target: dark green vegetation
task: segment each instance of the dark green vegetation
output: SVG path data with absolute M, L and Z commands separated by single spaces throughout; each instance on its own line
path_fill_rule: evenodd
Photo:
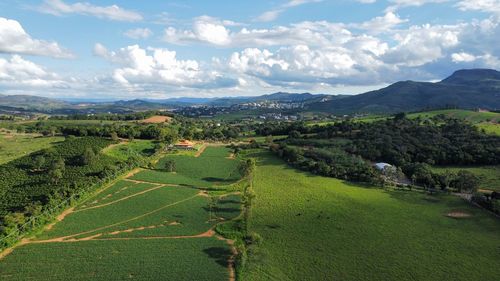
M 13 252 L 0 261 L 0 280 L 25 280 L 42 276 L 44 280 L 122 280 L 126 279 L 143 280 L 228 280 L 230 274 L 234 274 L 232 261 L 234 256 L 231 244 L 215 234 L 214 229 L 216 225 L 232 221 L 241 215 L 242 204 L 239 192 L 225 192 L 234 189 L 221 186 L 214 186 L 209 189 L 192 185 L 199 176 L 182 164 L 189 160 L 200 159 L 202 165 L 211 165 L 224 171 L 217 173 L 216 169 L 212 169 L 213 177 L 225 175 L 229 170 L 237 170 L 237 159 L 227 159 L 230 151 L 223 147 L 208 147 L 199 158 L 187 155 L 168 155 L 167 159 L 175 158 L 184 174 L 185 182 L 173 182 L 168 179 L 149 182 L 126 179 L 117 182 L 86 200 L 67 213 L 64 219 L 34 237 L 24 245 L 15 248 Z M 167 174 L 161 167 L 166 160 L 162 159 L 155 172 Z M 53 264 L 52 269 L 42 270 L 36 269 L 48 263 Z M 20 263 L 29 265 L 21 267 L 15 265 Z M 241 177 L 237 176 L 233 182 Z
M 0 165 L 8 162 L 15 159 L 26 155 L 36 151 L 50 147 L 54 144 L 65 139 L 61 137 L 41 137 L 40 135 L 22 134 L 4 133 L 0 133 Z
M 496 265 L 500 259 L 497 247 L 500 242 L 500 224 L 498 220 L 484 211 L 469 205 L 459 198 L 447 195 L 430 196 L 424 193 L 385 190 L 362 187 L 334 179 L 317 176 L 304 172 L 299 172 L 288 167 L 280 160 L 266 153 L 254 155 L 258 158 L 258 166 L 254 179 L 253 189 L 255 193 L 249 225 L 250 230 L 258 233 L 262 238 L 262 242 L 250 252 L 242 280 L 441 280 L 496 280 L 500 272 Z M 455 214 L 467 214 L 471 217 L 457 218 L 447 217 Z
M 500 166 L 496 165 L 497 166 L 440 166 L 442 167 L 436 166 L 431 167 L 432 171 L 440 174 L 444 174 L 450 172 L 457 172 L 461 170 L 465 170 L 470 172 L 474 174 L 478 177 L 479 183 L 478 188 L 486 190 L 491 190 L 495 191 L 500 192 Z

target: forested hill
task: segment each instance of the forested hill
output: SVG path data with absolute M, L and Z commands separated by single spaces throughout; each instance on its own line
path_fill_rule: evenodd
M 432 108 L 455 107 L 468 109 L 479 108 L 495 110 L 500 108 L 500 72 L 488 69 L 472 69 L 470 70 L 461 70 L 457 71 L 447 78 L 437 83 L 405 81 L 395 83 L 385 88 L 378 90 L 337 100 L 333 100 L 321 103 L 316 103 L 309 105 L 308 110 L 338 113 L 367 112 L 378 113 L 413 111 Z

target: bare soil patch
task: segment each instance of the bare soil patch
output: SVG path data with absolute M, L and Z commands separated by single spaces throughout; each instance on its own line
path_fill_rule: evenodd
M 446 216 L 452 218 L 465 218 L 472 217 L 472 215 L 468 213 L 461 211 L 453 211 L 448 213 L 447 212 Z
M 157 115 L 140 121 L 143 123 L 148 123 L 152 124 L 155 123 L 159 123 L 170 122 L 172 118 L 168 116 L 163 116 Z

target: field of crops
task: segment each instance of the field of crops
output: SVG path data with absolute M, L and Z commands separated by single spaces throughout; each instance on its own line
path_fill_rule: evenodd
M 458 166 L 442 167 L 437 167 L 433 166 L 432 170 L 438 173 L 448 171 L 453 172 L 457 172 L 461 170 L 466 170 L 474 174 L 478 177 L 480 182 L 479 189 L 492 190 L 500 192 L 500 166 L 487 166 L 467 167 L 469 166 L 462 167 Z
M 160 160 L 157 164 L 157 170 L 148 170 L 137 174 L 131 179 L 161 183 L 166 182 L 174 184 L 199 186 L 204 187 L 210 187 L 220 185 L 226 185 L 235 182 L 239 177 L 235 160 L 230 158 L 230 149 L 223 147 L 208 146 L 205 150 L 199 157 L 194 157 L 186 155 L 169 155 Z M 169 159 L 175 161 L 175 172 L 168 173 L 161 171 Z
M 249 229 L 262 237 L 262 242 L 251 252 L 242 280 L 448 280 L 497 280 L 500 273 L 499 267 L 500 221 L 485 211 L 471 206 L 454 196 L 431 196 L 416 192 L 383 190 L 355 185 L 335 179 L 317 176 L 290 168 L 280 160 L 266 153 L 256 155 L 259 159 L 253 187 L 255 195 Z M 452 217 L 458 214 L 471 216 L 462 218 Z
M 47 148 L 60 141 L 64 141 L 64 137 L 43 137 L 38 135 L 28 134 L 14 134 L 0 133 L 0 165 L 8 162 L 15 159 L 26 155 L 39 150 Z
M 25 244 L 15 248 L 13 252 L 0 260 L 0 280 L 27 280 L 32 279 L 59 280 L 227 280 L 231 274 L 233 253 L 230 242 L 216 235 L 214 228 L 217 224 L 237 218 L 241 212 L 241 200 L 238 192 L 214 195 L 210 195 L 205 189 L 194 186 L 181 186 L 168 180 L 157 179 L 152 182 L 136 180 L 135 177 L 118 181 L 66 213 L 61 220 L 32 238 Z M 229 152 L 224 148 L 215 147 L 206 150 L 200 157 L 183 156 L 228 170 L 236 169 L 236 160 L 226 158 Z M 189 172 L 181 157 L 179 161 L 186 179 L 196 175 Z M 213 177 L 224 176 L 224 172 L 209 171 L 215 172 Z M 168 174 L 160 170 L 147 170 L 151 172 Z M 232 168 L 228 165 L 227 161 L 231 162 Z

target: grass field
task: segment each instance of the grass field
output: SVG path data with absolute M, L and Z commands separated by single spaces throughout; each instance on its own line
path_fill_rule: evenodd
M 69 211 L 59 221 L 31 239 L 25 244 L 15 248 L 13 252 L 0 260 L 0 280 L 154 280 L 228 280 L 231 274 L 233 253 L 230 243 L 216 234 L 214 229 L 217 224 L 237 218 L 241 212 L 241 199 L 238 192 L 211 195 L 205 190 L 196 186 L 180 186 L 166 177 L 164 181 L 161 177 L 152 182 L 123 179 L 110 186 Z M 192 172 L 184 161 L 202 161 L 194 166 L 211 165 L 203 176 L 211 175 L 215 178 L 223 176 L 236 167 L 236 160 L 227 158 L 229 151 L 222 147 L 208 147 L 200 157 L 184 156 L 177 160 L 187 182 L 196 182 L 191 177 L 200 177 L 196 173 Z M 149 170 L 161 174 L 168 174 L 160 170 Z
M 486 133 L 495 135 L 500 136 L 500 123 L 484 122 L 482 122 L 475 125 L 480 129 L 484 130 Z
M 146 157 L 150 156 L 155 153 L 155 145 L 154 141 L 148 140 L 134 140 L 130 142 L 121 143 L 103 151 L 108 155 L 116 158 L 123 161 L 127 160 L 130 156 L 137 155 Z
M 169 155 L 161 159 L 157 164 L 158 170 L 148 170 L 137 174 L 131 179 L 153 182 L 167 182 L 175 184 L 196 186 L 203 187 L 209 187 L 233 183 L 240 178 L 237 169 L 236 160 L 229 158 L 231 152 L 230 149 L 220 146 L 208 146 L 205 150 L 199 157 L 195 157 L 187 155 Z M 175 172 L 169 173 L 161 171 L 167 160 L 174 160 L 176 164 Z
M 413 113 L 408 115 L 409 118 L 415 118 L 419 116 L 422 118 L 430 118 L 442 114 L 449 117 L 459 119 L 466 120 L 474 124 L 482 122 L 489 122 L 500 123 L 500 113 L 490 112 L 479 112 L 467 110 L 455 109 L 449 109 L 447 110 L 438 110 L 425 112 Z
M 500 166 L 483 166 L 471 167 L 467 166 L 463 167 L 458 166 L 454 166 L 438 167 L 435 166 L 431 168 L 436 172 L 443 172 L 447 171 L 453 172 L 457 172 L 461 170 L 466 170 L 472 173 L 479 177 L 480 183 L 479 188 L 482 189 L 498 191 L 500 192 Z
M 64 137 L 42 137 L 37 135 L 27 134 L 10 134 L 0 133 L 0 165 L 8 162 L 15 159 L 26 155 L 39 150 L 47 148 L 60 141 L 64 141 Z
M 404 191 L 389 191 L 373 188 L 367 188 L 343 182 L 339 180 L 317 176 L 289 168 L 280 160 L 266 153 L 255 155 L 259 158 L 258 167 L 254 179 L 253 189 L 255 194 L 249 228 L 262 237 L 262 243 L 251 252 L 242 280 L 431 280 L 498 280 L 500 255 L 498 248 L 500 244 L 500 221 L 484 211 L 464 203 L 461 199 L 450 196 L 429 196 L 421 193 Z M 453 212 L 467 213 L 472 217 L 459 219 L 446 216 Z

